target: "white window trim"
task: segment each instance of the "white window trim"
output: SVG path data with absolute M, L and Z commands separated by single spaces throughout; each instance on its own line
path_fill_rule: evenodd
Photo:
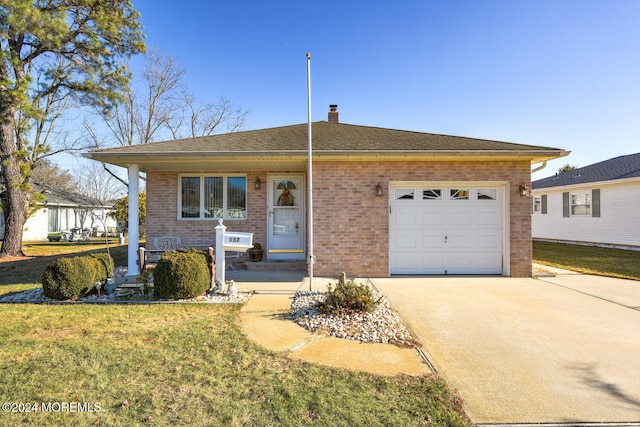
M 186 173 L 178 175 L 177 192 L 178 196 L 177 211 L 177 219 L 183 221 L 191 221 L 195 220 L 200 221 L 217 221 L 218 219 L 222 219 L 226 221 L 235 220 L 246 220 L 248 216 L 248 182 L 246 174 L 190 174 Z M 223 179 L 223 218 L 211 217 L 205 217 L 204 212 L 205 196 L 204 198 L 205 188 L 204 179 L 208 177 L 215 177 Z M 245 207 L 247 214 L 244 218 L 230 217 L 227 216 L 228 210 L 228 202 L 227 198 L 228 192 L 228 178 L 233 178 L 236 177 L 245 178 Z M 199 193 L 200 191 L 199 198 L 200 203 L 199 210 L 200 217 L 190 217 L 186 218 L 182 217 L 182 178 L 200 178 Z
M 569 200 L 570 216 L 583 217 L 591 217 L 592 208 L 591 191 L 587 192 L 570 192 L 569 196 Z M 587 203 L 581 204 L 573 204 L 574 196 L 584 197 Z M 586 213 L 574 213 L 574 208 L 580 206 L 585 206 L 588 208 Z
M 541 214 L 542 210 L 542 196 L 540 195 L 536 195 L 532 197 L 532 202 L 533 206 L 532 208 L 533 214 Z

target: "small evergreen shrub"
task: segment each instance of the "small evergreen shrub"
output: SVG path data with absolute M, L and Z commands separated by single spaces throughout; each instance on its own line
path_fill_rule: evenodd
M 88 255 L 94 262 L 96 273 L 95 281 L 105 282 L 107 278 L 113 277 L 114 271 L 114 262 L 111 256 L 107 253 L 95 253 Z
M 329 283 L 326 300 L 318 305 L 318 309 L 322 313 L 328 314 L 336 316 L 346 312 L 350 313 L 355 312 L 362 312 L 371 313 L 383 297 L 376 300 L 373 295 L 370 286 L 356 283 L 354 279 L 346 281 L 343 276 L 335 286 Z
M 48 297 L 60 300 L 66 300 L 78 298 L 87 294 L 93 289 L 94 279 L 94 267 L 89 257 L 77 257 L 73 258 L 59 258 L 44 269 L 42 282 L 44 294 Z
M 201 251 L 192 249 L 188 251 L 172 251 L 166 252 L 158 262 L 154 270 L 154 295 L 162 299 L 179 299 L 192 298 L 203 294 L 211 287 L 211 257 Z
M 86 256 L 70 258 L 60 258 L 45 268 L 42 281 L 44 293 L 48 297 L 60 300 L 76 299 L 86 295 L 94 289 L 94 283 L 97 282 L 105 283 L 106 279 L 113 275 L 113 261 L 109 254 L 103 253 Z

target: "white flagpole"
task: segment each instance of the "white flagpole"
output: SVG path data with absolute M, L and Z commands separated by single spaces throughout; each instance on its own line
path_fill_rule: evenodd
M 313 181 L 312 176 L 312 139 L 311 104 L 311 80 L 310 63 L 311 55 L 308 51 L 306 54 L 307 60 L 307 87 L 308 109 L 308 207 L 309 211 L 308 216 L 309 224 L 308 228 L 309 232 L 308 247 L 308 263 L 309 285 L 309 289 L 313 291 L 313 267 L 315 260 L 313 245 L 313 198 L 312 185 Z

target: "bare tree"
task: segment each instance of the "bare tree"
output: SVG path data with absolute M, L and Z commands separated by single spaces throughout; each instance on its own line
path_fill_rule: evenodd
M 110 174 L 106 172 L 98 162 L 92 161 L 87 161 L 85 165 L 75 171 L 74 176 L 72 180 L 78 193 L 93 199 L 96 199 L 104 202 L 111 201 L 124 197 L 126 193 L 123 188 Z
M 234 132 L 241 129 L 245 126 L 248 112 L 237 105 L 226 96 L 220 96 L 216 103 L 205 104 L 201 104 L 192 93 L 185 90 L 181 91 L 181 100 L 182 105 L 180 117 L 175 117 L 174 120 L 166 122 L 166 126 L 174 139 L 202 136 L 209 136 L 221 130 L 228 132 Z
M 223 95 L 214 103 L 203 103 L 192 94 L 183 82 L 185 72 L 171 56 L 151 48 L 146 55 L 141 83 L 107 115 L 101 110 L 95 110 L 101 122 L 106 124 L 108 131 L 105 136 L 96 132 L 96 126 L 88 122 L 84 123 L 86 134 L 95 149 L 110 146 L 129 146 L 157 141 L 163 139 L 191 137 L 211 135 L 221 130 L 231 132 L 241 129 L 245 124 L 247 112 Z M 125 186 L 129 185 L 116 171 L 112 166 L 103 165 L 104 169 Z
M 35 183 L 46 184 L 49 186 L 62 190 L 72 192 L 77 191 L 77 186 L 74 178 L 70 172 L 66 170 L 61 170 L 57 165 L 47 158 L 41 158 L 36 162 L 36 166 L 34 166 L 31 181 Z

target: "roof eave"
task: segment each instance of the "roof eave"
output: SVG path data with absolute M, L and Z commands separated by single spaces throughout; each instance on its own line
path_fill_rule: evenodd
M 409 160 L 424 161 L 442 161 L 455 160 L 459 161 L 498 160 L 528 160 L 533 164 L 566 156 L 571 152 L 560 150 L 429 150 L 359 151 L 329 150 L 317 150 L 313 152 L 314 159 L 319 160 L 347 161 L 351 160 L 370 161 L 392 161 L 396 160 L 405 161 Z M 309 152 L 298 150 L 278 152 L 254 151 L 230 152 L 171 152 L 149 153 L 96 152 L 84 153 L 85 157 L 96 160 L 125 167 L 130 164 L 149 165 L 156 163 L 163 163 L 169 160 L 186 162 L 190 160 L 219 162 L 245 160 L 298 161 L 306 159 Z

